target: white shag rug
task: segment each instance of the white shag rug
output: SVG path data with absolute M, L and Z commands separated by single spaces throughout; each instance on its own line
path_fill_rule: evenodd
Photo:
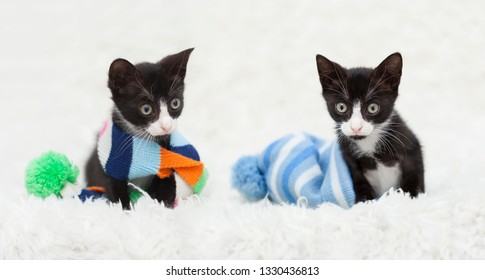
M 485 210 L 481 206 L 485 192 L 483 188 L 470 195 L 463 191 L 449 191 L 432 197 L 426 196 L 414 201 L 400 194 L 393 193 L 376 203 L 360 204 L 349 210 L 329 205 L 313 210 L 289 206 L 276 207 L 267 203 L 247 204 L 236 201 L 192 200 L 184 202 L 174 210 L 169 210 L 148 199 L 141 199 L 133 212 L 124 212 L 118 207 L 108 207 L 101 201 L 83 204 L 76 200 L 57 201 L 53 199 L 45 201 L 31 198 L 27 199 L 1 200 L 4 210 L 1 216 L 2 257 L 17 259 L 468 259 L 485 258 Z
M 482 14 L 485 5 L 477 1 L 428 1 L 417 3 L 406 1 L 197 1 L 156 1 L 143 3 L 90 0 L 79 2 L 49 0 L 45 1 L 11 1 L 1 6 L 0 21 L 2 40 L 0 47 L 0 125 L 2 132 L 0 141 L 0 258 L 9 259 L 485 259 L 485 150 L 484 146 L 485 100 L 485 18 Z M 306 131 L 327 139 L 334 138 L 333 125 L 321 96 L 314 57 L 318 52 L 345 66 L 375 66 L 394 51 L 400 51 L 405 59 L 397 109 L 422 141 L 425 159 L 427 194 L 413 200 L 396 192 L 375 202 L 357 205 L 348 211 L 328 204 L 314 210 L 297 207 L 245 202 L 230 186 L 230 167 L 240 156 L 259 152 L 272 141 L 289 132 Z M 181 129 L 197 147 L 210 172 L 208 184 L 201 197 L 183 202 L 173 211 L 143 197 L 132 212 L 123 212 L 118 205 L 110 207 L 102 201 L 83 203 L 74 199 L 39 199 L 27 196 L 23 186 L 24 169 L 29 160 L 48 150 L 63 152 L 82 168 L 102 122 L 108 115 L 111 105 L 106 84 L 108 67 L 112 60 L 122 57 L 134 62 L 153 61 L 190 47 L 196 47 L 189 62 L 186 81 L 185 106 L 180 122 Z

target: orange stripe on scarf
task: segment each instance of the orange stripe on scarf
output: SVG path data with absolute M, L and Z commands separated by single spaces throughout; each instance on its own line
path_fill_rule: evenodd
M 161 178 L 165 178 L 172 174 L 172 170 L 173 170 L 192 187 L 197 183 L 203 172 L 204 165 L 200 162 L 162 148 L 161 151 L 161 165 L 159 171 L 157 175 Z
M 85 188 L 90 191 L 95 191 L 103 193 L 105 193 L 105 191 L 106 191 L 104 187 L 100 186 L 89 186 Z

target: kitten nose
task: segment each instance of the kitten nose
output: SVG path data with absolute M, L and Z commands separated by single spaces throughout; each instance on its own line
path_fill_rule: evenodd
M 166 132 L 167 130 L 168 132 L 171 128 L 171 125 L 161 125 L 161 129 Z
M 351 119 L 350 124 L 350 128 L 351 128 L 353 132 L 357 133 L 357 132 L 361 131 L 362 127 L 363 127 L 362 120 L 358 119 Z
M 351 126 L 352 131 L 356 133 L 360 131 L 361 131 L 362 127 L 363 126 Z
M 168 120 L 162 120 L 160 124 L 161 129 L 164 131 L 169 131 L 172 127 L 172 122 Z

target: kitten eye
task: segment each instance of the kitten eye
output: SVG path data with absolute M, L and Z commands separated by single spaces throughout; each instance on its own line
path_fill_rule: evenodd
M 379 111 L 380 107 L 376 103 L 372 103 L 367 107 L 367 111 L 371 114 L 375 114 Z
M 140 111 L 143 115 L 147 116 L 151 114 L 153 111 L 153 110 L 152 106 L 148 105 L 149 104 L 145 104 L 140 107 Z
M 178 109 L 181 105 L 181 102 L 179 98 L 174 98 L 170 103 L 170 107 L 174 110 Z
M 344 103 L 338 103 L 337 102 L 336 107 L 337 112 L 338 112 L 342 114 L 346 112 L 348 108 L 346 104 Z

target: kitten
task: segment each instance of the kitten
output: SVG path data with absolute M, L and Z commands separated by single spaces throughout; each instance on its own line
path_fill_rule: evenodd
M 375 199 L 379 197 L 391 188 L 401 189 L 414 197 L 425 191 L 423 158 L 419 141 L 394 109 L 394 104 L 397 97 L 402 69 L 402 57 L 398 52 L 389 56 L 378 66 L 374 69 L 366 68 L 355 68 L 347 69 L 332 61 L 320 55 L 316 56 L 317 66 L 324 97 L 330 115 L 336 123 L 336 132 L 345 160 L 349 167 L 356 195 L 356 202 Z
M 157 63 L 142 63 L 134 65 L 124 59 L 117 59 L 113 61 L 109 69 L 109 75 L 108 86 L 111 91 L 114 104 L 112 112 L 112 120 L 115 125 L 128 134 L 141 137 L 155 141 L 164 148 L 170 149 L 170 134 L 176 129 L 178 117 L 181 115 L 183 108 L 184 78 L 189 57 L 193 49 L 188 49 L 179 53 L 167 56 Z M 86 177 L 88 186 L 103 186 L 106 190 L 105 195 L 112 202 L 121 202 L 123 209 L 130 209 L 130 203 L 128 187 L 128 182 L 108 177 L 105 173 L 98 157 L 97 149 L 95 148 L 86 165 Z M 163 203 L 168 207 L 173 207 L 176 196 L 176 182 L 173 174 L 167 178 L 161 179 L 157 176 L 150 177 L 146 192 L 153 198 Z

